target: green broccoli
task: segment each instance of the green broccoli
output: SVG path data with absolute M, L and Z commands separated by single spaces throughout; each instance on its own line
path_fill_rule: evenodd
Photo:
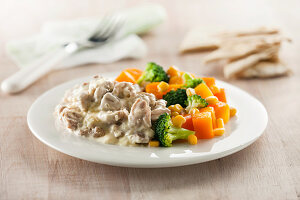
M 186 108 L 187 111 L 191 110 L 193 108 L 203 108 L 208 106 L 208 104 L 205 99 L 201 98 L 201 96 L 194 94 L 196 95 L 193 95 L 188 97 L 186 102 L 185 102 L 187 107 Z
M 198 86 L 199 84 L 203 83 L 203 80 L 200 78 L 197 78 L 193 79 L 187 80 L 184 86 L 186 88 L 194 88 Z
M 185 72 L 182 76 L 182 77 L 184 81 L 185 82 L 189 80 L 193 79 L 193 78 L 190 73 Z
M 183 88 L 194 88 L 198 86 L 200 84 L 204 82 L 201 78 L 194 78 L 188 73 L 184 73 L 182 77 L 183 77 L 185 84 L 184 83 Z
M 169 79 L 168 75 L 167 74 L 163 69 L 163 68 L 155 63 L 151 62 L 150 61 L 147 65 L 147 67 L 139 79 L 138 79 L 137 83 L 140 85 L 144 82 L 159 82 L 163 81 L 168 83 Z
M 171 105 L 179 104 L 183 107 L 186 107 L 185 103 L 187 99 L 187 97 L 186 90 L 184 89 L 177 89 L 176 91 L 172 90 L 163 96 L 163 99 L 167 101 L 167 107 Z
M 159 117 L 155 124 L 155 136 L 158 140 L 159 141 L 161 146 L 165 147 L 169 147 L 172 146 L 172 142 L 175 140 L 180 139 L 187 139 L 189 135 L 195 134 L 195 132 L 186 129 L 174 127 L 171 121 L 171 118 L 169 114 L 165 113 Z

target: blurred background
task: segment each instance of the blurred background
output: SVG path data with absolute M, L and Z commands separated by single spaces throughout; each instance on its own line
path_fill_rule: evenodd
M 106 65 L 100 64 L 85 66 L 68 70 L 68 77 L 65 77 L 65 71 L 61 71 L 55 72 L 43 78 L 25 93 L 30 93 L 40 85 L 48 89 L 52 86 L 65 81 L 71 79 L 81 76 L 93 74 L 110 70 L 119 70 L 130 66 L 143 68 L 148 61 L 154 61 L 166 67 L 174 64 L 180 68 L 195 69 L 199 73 L 206 75 L 216 76 L 221 79 L 222 72 L 221 68 L 203 66 L 200 61 L 205 54 L 198 54 L 179 55 L 179 46 L 187 32 L 193 28 L 198 27 L 223 27 L 228 30 L 232 29 L 245 28 L 261 26 L 273 26 L 278 27 L 291 37 L 299 35 L 298 20 L 299 22 L 298 5 L 298 1 L 291 1 L 287 4 L 280 1 L 230 1 L 230 3 L 225 1 L 207 1 L 193 0 L 186 2 L 178 0 L 173 1 L 150 1 L 158 3 L 164 7 L 168 16 L 165 22 L 155 28 L 147 34 L 143 36 L 148 48 L 147 56 L 142 59 L 134 60 L 124 60 L 111 64 Z M 56 1 L 36 0 L 16 1 L 13 0 L 9 1 L 2 1 L 0 16 L 2 20 L 0 29 L 1 45 L 1 70 L 0 79 L 2 80 L 15 72 L 17 68 L 5 54 L 5 43 L 12 40 L 21 39 L 31 36 L 39 32 L 43 24 L 48 21 L 67 20 L 101 16 L 110 12 L 142 4 L 148 1 L 91 1 Z M 288 45 L 289 52 L 282 51 L 283 56 L 292 58 L 296 56 L 297 52 L 295 45 Z M 288 65 L 291 69 L 295 63 L 288 63 Z M 283 59 L 288 62 L 292 59 Z M 41 87 L 38 92 L 44 91 Z M 295 39 L 294 43 L 298 43 Z
M 155 0 L 150 3 L 157 3 L 166 10 L 167 16 L 165 21 L 141 37 L 147 46 L 147 55 L 140 59 L 126 59 L 108 64 L 89 64 L 74 68 L 55 71 L 43 77 L 22 93 L 11 95 L 0 92 L 0 169 L 1 173 L 0 186 L 0 199 L 47 199 L 58 199 L 65 195 L 66 198 L 73 198 L 77 195 L 82 195 L 87 198 L 108 197 L 112 195 L 117 198 L 133 198 L 137 199 L 161 197 L 159 192 L 163 186 L 168 193 L 164 197 L 171 197 L 179 193 L 185 198 L 204 197 L 214 199 L 244 199 L 246 194 L 251 199 L 298 199 L 300 194 L 299 151 L 299 136 L 294 136 L 299 130 L 299 118 L 297 114 L 300 109 L 299 99 L 300 27 L 300 2 L 296 0 L 232 0 L 228 1 L 214 0 Z M 294 41 L 290 44 L 284 44 L 280 52 L 280 57 L 293 72 L 289 76 L 267 79 L 231 79 L 227 81 L 245 90 L 260 100 L 266 107 L 270 118 L 268 127 L 262 138 L 248 148 L 231 156 L 203 164 L 177 168 L 149 170 L 120 168 L 94 164 L 64 155 L 49 148 L 34 138 L 27 127 L 26 114 L 30 106 L 36 98 L 49 89 L 66 81 L 85 76 L 120 70 L 130 67 L 144 69 L 147 62 L 154 61 L 166 67 L 174 65 L 183 70 L 224 80 L 223 69 L 219 64 L 207 65 L 202 63 L 205 53 L 179 54 L 179 47 L 188 31 L 196 27 L 205 28 L 222 28 L 226 30 L 253 27 L 270 26 L 278 27 Z M 150 2 L 138 0 L 39 0 L 0 0 L 0 82 L 18 70 L 14 62 L 8 57 L 5 48 L 7 42 L 30 37 L 38 33 L 45 22 L 95 17 L 100 17 L 107 13 Z M 285 109 L 278 110 L 283 104 Z

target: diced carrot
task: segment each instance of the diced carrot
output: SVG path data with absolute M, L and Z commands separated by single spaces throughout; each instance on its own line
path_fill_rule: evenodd
M 162 92 L 161 93 L 158 87 L 158 85 L 162 82 L 153 82 L 148 84 L 147 84 L 145 89 L 147 93 L 151 93 L 155 95 L 157 99 L 162 99 L 164 95 L 171 91 L 172 90 L 178 90 L 176 89 L 181 88 L 182 85 L 174 84 L 170 84 L 167 90 L 166 90 Z
M 212 117 L 213 128 L 217 128 L 217 123 L 216 118 L 215 111 L 213 107 L 204 107 L 206 108 L 202 108 L 198 111 L 203 112 L 210 112 Z
M 136 80 L 138 80 L 141 75 L 142 75 L 143 71 L 139 69 L 133 68 L 129 68 L 124 71 L 126 71 L 131 74 L 134 78 Z
M 212 119 L 211 112 L 201 112 L 193 115 L 192 119 L 195 132 L 196 132 L 195 135 L 196 135 L 198 139 L 209 139 L 214 137 Z
M 126 71 L 122 71 L 121 73 L 115 80 L 119 82 L 130 82 L 135 84 L 136 82 L 135 78 L 128 72 Z
M 186 120 L 186 122 L 182 125 L 182 129 L 183 128 L 194 131 L 193 123 L 192 119 L 192 115 L 188 115 L 190 114 L 184 116 L 184 117 Z
M 183 79 L 181 76 L 172 76 L 169 81 L 169 84 L 184 84 L 184 80 Z
M 210 85 L 215 85 L 215 78 L 211 77 L 202 77 L 202 78 L 208 87 L 212 86 Z
M 145 89 L 147 93 L 151 93 L 155 95 L 157 99 L 161 99 L 163 97 L 163 93 L 161 92 L 159 92 L 159 90 L 157 86 L 159 86 L 157 85 L 161 83 L 159 82 L 154 82 L 147 84 Z
M 214 105 L 211 106 L 214 107 L 215 111 L 216 118 L 222 118 L 225 124 L 226 123 L 229 121 L 230 115 L 230 108 L 228 104 L 220 101 Z
M 210 96 L 213 96 L 213 94 L 206 84 L 202 83 L 198 85 L 195 89 L 196 94 L 201 96 L 202 98 L 206 98 Z
M 210 89 L 214 95 L 220 92 L 219 86 L 218 88 L 215 84 L 208 87 L 210 88 Z
M 170 69 L 167 70 L 167 74 L 171 77 L 176 76 L 180 76 L 180 72 L 176 67 L 172 66 L 168 68 Z
M 226 103 L 227 103 L 226 94 L 225 93 L 225 89 L 224 88 L 220 88 L 220 92 L 215 94 L 214 94 L 218 99 L 218 100 L 223 102 Z

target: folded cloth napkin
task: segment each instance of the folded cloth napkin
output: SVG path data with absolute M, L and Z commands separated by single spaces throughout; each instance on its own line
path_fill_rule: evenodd
M 57 67 L 58 69 L 76 66 L 89 63 L 109 63 L 126 58 L 141 58 L 145 56 L 147 49 L 144 43 L 136 34 L 143 34 L 164 21 L 166 17 L 165 10 L 160 5 L 154 4 L 148 4 L 117 12 L 124 17 L 126 21 L 121 32 L 125 36 L 118 40 L 109 42 L 105 45 L 80 51 L 72 55 L 66 59 Z M 93 18 L 89 19 L 82 19 L 70 21 L 49 22 L 44 24 L 40 33 L 29 38 L 15 41 L 8 42 L 6 46 L 7 53 L 18 66 L 21 67 L 26 66 L 43 55 L 60 46 L 68 42 L 81 40 L 85 38 L 92 33 L 95 28 L 100 22 L 101 19 L 97 18 Z

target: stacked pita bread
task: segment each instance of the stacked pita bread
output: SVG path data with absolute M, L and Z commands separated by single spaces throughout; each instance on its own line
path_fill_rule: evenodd
M 224 32 L 216 34 L 212 33 L 208 33 L 204 34 L 204 32 L 199 30 L 194 30 L 188 34 L 182 43 L 180 50 L 183 53 L 194 51 L 200 51 L 215 50 L 204 58 L 204 62 L 207 63 L 219 61 L 225 61 L 224 72 L 224 76 L 227 78 L 252 78 L 256 77 L 263 78 L 286 75 L 289 73 L 289 69 L 281 62 L 278 55 L 282 42 L 286 40 L 290 41 L 281 35 L 278 29 L 272 28 L 257 28 L 259 29 L 229 32 Z

